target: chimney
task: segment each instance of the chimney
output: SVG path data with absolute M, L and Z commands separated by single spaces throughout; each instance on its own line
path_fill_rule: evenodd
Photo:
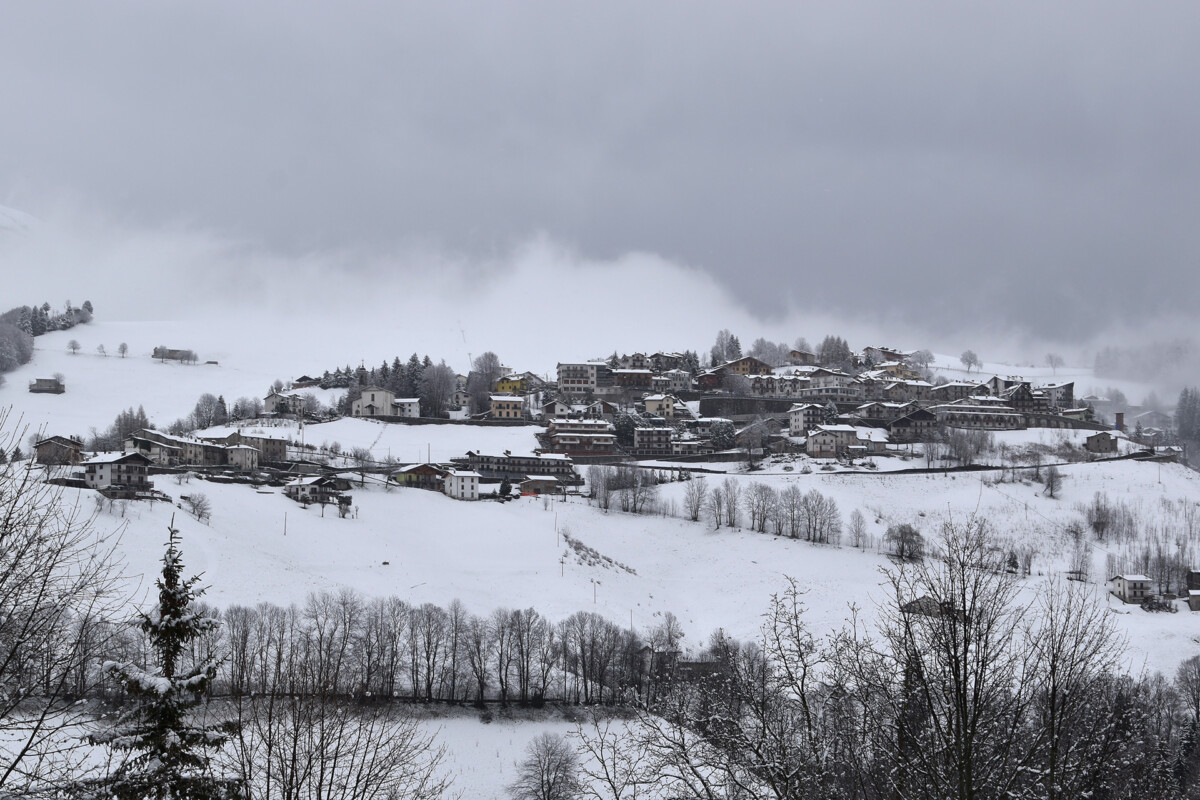
M 1115 426 L 1116 430 L 1121 431 L 1125 430 L 1124 419 L 1124 412 L 1115 412 Z

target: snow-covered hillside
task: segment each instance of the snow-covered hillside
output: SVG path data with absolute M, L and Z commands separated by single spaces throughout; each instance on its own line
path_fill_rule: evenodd
M 553 620 L 587 609 L 645 631 L 671 611 L 684 625 L 687 646 L 699 647 L 718 626 L 738 638 L 754 637 L 770 597 L 794 577 L 805 591 L 812 630 L 828 634 L 844 624 L 853 605 L 867 617 L 888 598 L 882 571 L 895 566 L 878 545 L 889 525 L 908 522 L 934 537 L 946 520 L 963 521 L 974 513 L 991 520 L 1000 547 L 1034 550 L 1033 574 L 1022 582 L 1026 597 L 1063 577 L 1074 545 L 1069 527 L 1097 492 L 1134 509 L 1146 528 L 1163 528 L 1183 506 L 1200 501 L 1200 476 L 1180 466 L 1122 462 L 1067 464 L 1061 493 L 1049 499 L 1040 484 L 999 479 L 1001 472 L 886 475 L 895 468 L 925 466 L 919 457 L 878 459 L 880 469 L 801 473 L 799 462 L 777 461 L 746 475 L 737 464 L 709 464 L 708 487 L 730 476 L 745 488 L 758 481 L 780 491 L 790 486 L 817 490 L 836 501 L 843 520 L 857 509 L 865 515 L 870 543 L 862 549 L 819 545 L 683 519 L 684 482 L 660 486 L 661 515 L 605 512 L 583 497 L 464 503 L 430 491 L 383 487 L 377 480 L 354 488 L 352 517 L 342 520 L 332 509 L 302 508 L 277 491 L 157 476 L 157 487 L 174 498 L 202 491 L 212 503 L 212 518 L 201 524 L 174 504 L 105 503 L 96 524 L 117 534 L 130 581 L 146 594 L 153 583 L 170 519 L 180 527 L 188 570 L 203 571 L 212 604 L 301 603 L 310 592 L 349 587 L 369 596 L 396 595 L 412 603 L 462 601 L 476 614 L 502 607 L 532 607 Z M 248 340 L 242 331 L 184 323 L 97 323 L 39 337 L 33 362 L 8 375 L 0 399 L 35 429 L 76 436 L 107 427 L 120 410 L 141 405 L 160 426 L 188 413 L 201 393 L 263 397 L 272 381 L 320 371 L 353 358 L 339 338 Z M 327 424 L 252 423 L 252 429 L 318 447 L 366 448 L 378 459 L 442 461 L 470 450 L 528 452 L 536 446 L 533 426 L 391 425 L 345 418 Z M 564 721 L 483 726 L 469 717 L 428 722 L 442 730 L 465 796 L 498 797 L 526 742 L 542 730 L 567 731 Z M 1105 599 L 1129 643 L 1128 666 L 1172 673 L 1179 662 L 1200 652 L 1200 618 L 1191 614 L 1150 614 Z M 1011 447 L 1080 445 L 1082 432 L 1031 430 L 995 434 L 995 441 Z M 154 346 L 163 345 L 197 350 L 201 364 L 160 363 L 149 356 Z M 63 395 L 29 394 L 28 381 L 62 372 L 68 389 Z M 1074 379 L 1082 392 L 1093 384 L 1089 371 L 1022 369 L 1030 377 Z M 1091 577 L 1098 595 L 1104 596 L 1105 543 L 1093 550 Z M 1008 374 L 1016 368 L 990 363 L 981 372 Z M 944 358 L 947 378 L 967 377 Z M 75 356 L 66 349 L 72 338 L 82 346 Z M 90 508 L 94 497 L 84 491 L 77 497 Z M 128 344 L 128 358 L 115 355 L 121 342 Z M 1142 388 L 1125 386 L 1133 399 Z
M 104 511 L 100 523 L 122 529 L 122 547 L 133 575 L 153 576 L 171 514 L 180 522 L 191 568 L 204 571 L 214 603 L 302 602 L 308 592 L 348 586 L 372 596 L 394 594 L 414 602 L 446 603 L 457 597 L 478 614 L 499 607 L 531 607 L 556 620 L 581 609 L 598 610 L 617 621 L 647 630 L 668 610 L 680 618 L 694 646 L 719 626 L 739 637 L 753 637 L 769 598 L 792 576 L 807 590 L 811 624 L 827 632 L 843 624 L 851 602 L 866 609 L 886 600 L 879 571 L 893 564 L 875 548 L 818 546 L 775 536 L 663 516 L 640 516 L 599 509 L 584 499 L 462 503 L 433 492 L 368 485 L 353 488 L 354 516 L 346 520 L 317 506 L 304 509 L 276 492 L 192 480 L 182 485 L 159 477 L 157 486 L 173 496 L 201 491 L 213 502 L 213 519 L 205 526 L 169 504 L 133 504 Z M 1037 551 L 1029 591 L 1065 571 L 1072 544 L 1066 526 L 1081 517 L 1075 506 L 1099 491 L 1137 506 L 1150 522 L 1159 519 L 1160 498 L 1200 498 L 1200 475 L 1179 466 L 1113 462 L 1067 466 L 1062 495 L 1048 499 L 1039 484 L 991 483 L 977 475 L 873 475 L 867 474 L 735 475 L 744 485 L 761 480 L 780 488 L 792 483 L 833 496 L 843 515 L 860 508 L 868 519 L 868 533 L 878 542 L 889 524 L 908 521 L 935 537 L 944 519 L 965 520 L 972 512 L 992 520 L 1003 547 L 1031 544 Z M 1190 615 L 1154 615 L 1113 605 L 1130 640 L 1132 661 L 1166 671 L 1199 650 L 1197 620 Z M 577 555 L 560 534 L 564 532 L 612 561 Z M 682 505 L 683 482 L 663 486 L 662 499 Z M 1103 573 L 1104 548 L 1096 549 L 1093 580 Z

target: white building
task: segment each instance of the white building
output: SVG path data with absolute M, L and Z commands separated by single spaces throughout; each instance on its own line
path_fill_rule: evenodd
M 444 479 L 444 493 L 454 499 L 475 501 L 479 499 L 479 482 L 480 476 L 477 472 L 462 470 L 450 470 Z
M 825 423 L 827 414 L 826 406 L 814 403 L 794 404 L 788 411 L 789 423 L 789 436 L 805 436 L 808 432 Z
M 152 463 L 150 459 L 139 452 L 99 454 L 81 464 L 85 471 L 85 482 L 87 487 L 93 489 L 119 488 L 138 491 L 149 491 L 153 486 L 147 476 L 147 468 Z
M 416 418 L 420 416 L 419 398 L 396 398 L 392 391 L 375 386 L 370 386 L 362 389 L 360 397 L 352 402 L 352 417 L 393 417 Z
M 1109 591 L 1125 603 L 1139 603 L 1152 596 L 1151 581 L 1148 576 L 1137 574 L 1117 575 L 1109 579 L 1108 584 Z
M 560 392 L 573 395 L 579 395 L 595 391 L 600 387 L 612 385 L 612 372 L 608 364 L 602 361 L 589 362 L 559 363 L 557 367 L 558 388 Z
M 889 438 L 886 429 L 861 427 L 846 425 L 821 425 L 807 437 L 806 452 L 811 457 L 837 457 L 844 454 L 858 457 L 885 452 Z

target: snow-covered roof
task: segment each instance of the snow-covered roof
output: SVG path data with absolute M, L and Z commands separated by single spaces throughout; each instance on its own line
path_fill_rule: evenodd
M 469 478 L 474 478 L 478 479 L 482 476 L 477 472 L 466 470 L 449 470 L 447 474 L 454 477 Z
M 1128 575 L 1117 575 L 1109 580 L 1123 579 L 1127 581 L 1150 582 L 1150 578 L 1144 575 L 1138 574 L 1130 574 Z
M 147 460 L 145 456 L 139 453 L 132 453 L 117 452 L 113 453 L 96 454 L 86 461 L 82 462 L 82 465 L 99 465 L 117 462 L 127 458 L 134 458 L 143 460 Z

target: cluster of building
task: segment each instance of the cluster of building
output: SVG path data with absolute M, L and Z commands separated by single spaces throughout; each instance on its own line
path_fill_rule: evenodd
M 542 421 L 547 429 L 541 440 L 548 451 L 586 458 L 702 455 L 713 450 L 704 430 L 716 421 L 728 421 L 744 430 L 747 424 L 768 422 L 769 434 L 784 446 L 802 444 L 810 455 L 821 456 L 883 453 L 888 443 L 926 442 L 941 428 L 998 431 L 1040 427 L 1105 430 L 1111 427 L 1098 421 L 1086 399 L 1077 400 L 1070 380 L 1036 383 L 1016 375 L 932 384 L 912 361 L 913 353 L 882 347 L 869 347 L 840 367 L 819 365 L 814 354 L 794 349 L 786 366 L 774 366 L 750 355 L 697 372 L 684 369 L 686 357 L 677 353 L 631 354 L 604 360 L 558 363 L 555 383 L 524 373 L 507 375 L 497 383 L 488 408 L 476 412 L 489 419 Z M 631 434 L 619 438 L 613 422 L 619 414 L 632 414 L 636 424 Z

